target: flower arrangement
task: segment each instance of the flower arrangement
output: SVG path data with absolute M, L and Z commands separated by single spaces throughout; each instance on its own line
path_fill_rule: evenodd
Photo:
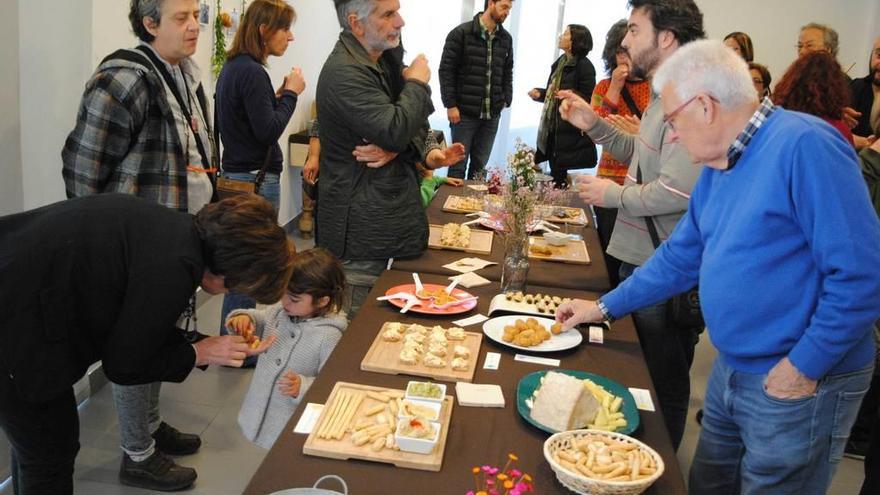
M 509 452 L 507 462 L 503 469 L 486 465 L 473 467 L 472 470 L 477 490 L 468 491 L 466 495 L 520 495 L 534 491 L 531 475 L 512 467 L 519 458 L 514 454 Z
M 215 78 L 219 77 L 219 75 L 226 61 L 226 30 L 232 26 L 232 20 L 229 13 L 221 11 L 221 0 L 216 0 L 216 10 L 217 14 L 214 21 L 214 43 L 212 53 L 212 71 Z

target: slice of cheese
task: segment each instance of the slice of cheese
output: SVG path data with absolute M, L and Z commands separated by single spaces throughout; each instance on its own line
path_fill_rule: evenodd
M 565 431 L 582 428 L 594 420 L 598 412 L 600 405 L 593 395 L 585 388 L 582 381 L 566 374 L 550 371 L 545 376 L 542 384 L 537 392 L 531 412 L 532 419 L 549 428 L 559 431 Z

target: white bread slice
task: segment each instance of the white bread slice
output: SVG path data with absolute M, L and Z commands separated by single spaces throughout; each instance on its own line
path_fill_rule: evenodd
M 561 373 L 550 371 L 545 376 L 542 384 L 537 392 L 531 412 L 531 418 L 549 428 L 559 431 L 565 431 L 582 428 L 594 420 L 600 405 L 593 395 L 584 386 L 582 380 Z

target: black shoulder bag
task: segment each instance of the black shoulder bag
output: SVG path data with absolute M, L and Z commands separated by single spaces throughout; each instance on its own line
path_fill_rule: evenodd
M 683 293 L 678 294 L 668 301 L 667 313 L 667 320 L 675 326 L 685 328 L 697 328 L 702 329 L 705 325 L 701 310 L 698 285 Z M 645 220 L 655 250 L 660 248 L 661 242 L 652 217 L 648 216 Z M 637 166 L 637 183 L 642 185 L 642 177 L 641 168 Z

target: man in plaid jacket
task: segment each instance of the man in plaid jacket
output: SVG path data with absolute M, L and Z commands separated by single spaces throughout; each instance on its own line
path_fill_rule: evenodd
M 212 147 L 209 116 L 198 67 L 189 57 L 195 53 L 199 32 L 197 0 L 132 0 L 129 17 L 134 32 L 141 41 L 137 49 L 116 51 L 103 61 L 86 85 L 75 127 L 68 137 L 62 152 L 63 166 L 62 172 L 68 197 L 114 192 L 135 195 L 179 211 L 195 213 L 213 198 Z M 189 487 L 198 477 L 194 469 L 179 466 L 166 456 L 196 453 L 202 442 L 197 435 L 184 434 L 159 419 L 159 382 L 153 384 L 129 386 L 113 385 L 114 400 L 118 414 L 123 455 L 119 478 L 123 483 L 150 489 L 170 491 Z

